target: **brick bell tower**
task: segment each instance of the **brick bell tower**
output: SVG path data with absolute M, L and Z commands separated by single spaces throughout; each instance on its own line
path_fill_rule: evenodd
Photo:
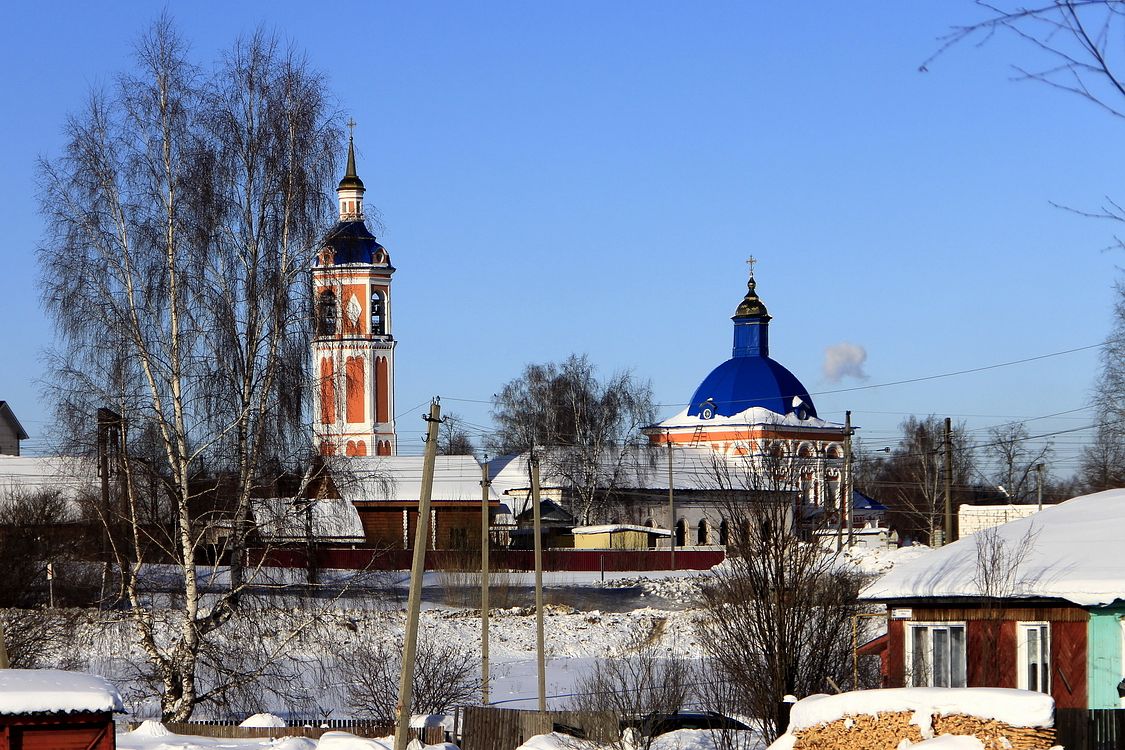
M 349 137 L 347 170 L 338 187 L 339 220 L 326 235 L 311 271 L 315 317 L 311 352 L 316 390 L 313 400 L 313 428 L 318 451 L 323 455 L 395 455 L 397 450 L 394 417 L 394 340 L 392 329 L 390 286 L 394 268 L 384 247 L 380 245 L 365 223 L 363 204 L 364 185 L 356 173 L 353 139 Z

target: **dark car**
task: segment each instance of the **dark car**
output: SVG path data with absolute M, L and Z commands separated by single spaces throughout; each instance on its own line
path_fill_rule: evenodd
M 623 722 L 623 728 L 633 727 L 643 736 L 656 736 L 682 729 L 750 730 L 749 726 L 739 720 L 711 711 L 682 711 L 673 713 L 656 713 Z

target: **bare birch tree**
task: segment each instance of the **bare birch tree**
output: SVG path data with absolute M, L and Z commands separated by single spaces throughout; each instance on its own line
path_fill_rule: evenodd
M 730 538 L 728 561 L 716 570 L 713 586 L 704 590 L 705 638 L 713 672 L 728 682 L 735 710 L 758 719 L 761 731 L 771 739 L 779 732 L 779 704 L 787 693 L 801 697 L 851 683 L 851 617 L 861 611 L 857 601 L 860 579 L 828 545 L 805 540 L 795 524 L 801 476 L 809 469 L 792 445 L 775 444 L 762 453 L 714 464 L 714 483 Z
M 1037 466 L 1048 463 L 1053 450 L 1050 442 L 1035 445 L 1031 444 L 1028 431 L 1024 423 L 1009 423 L 991 428 L 988 433 L 989 437 L 988 443 L 983 447 L 986 457 L 990 459 L 994 467 L 991 476 L 995 485 L 1003 488 L 1003 492 L 1015 503 L 1035 502 L 1037 483 Z
M 633 749 L 649 750 L 657 736 L 655 732 L 661 720 L 682 710 L 689 702 L 693 694 L 693 672 L 696 665 L 687 660 L 663 653 L 657 642 L 658 628 L 651 632 L 635 632 L 618 653 L 596 661 L 590 671 L 576 681 L 574 692 L 568 703 L 568 709 L 581 715 L 584 721 L 583 729 L 590 738 L 620 750 Z
M 605 508 L 613 502 L 613 491 L 628 474 L 641 452 L 626 450 L 626 444 L 639 440 L 639 428 L 656 420 L 650 382 L 636 379 L 630 372 L 617 372 L 605 381 L 598 379 L 595 367 L 585 355 L 571 355 L 562 363 L 528 364 L 522 375 L 506 384 L 493 398 L 493 417 L 499 429 L 489 446 L 497 454 L 515 453 L 536 448 L 546 448 L 541 458 L 545 473 L 561 480 L 572 499 L 570 509 L 584 525 L 599 519 Z
M 902 439 L 887 458 L 876 460 L 866 467 L 874 471 L 874 479 L 863 480 L 862 485 L 872 488 L 888 506 L 890 525 L 913 537 L 931 541 L 935 531 L 942 528 L 945 502 L 943 428 L 941 418 L 931 415 L 920 418 L 912 415 L 901 423 Z M 974 474 L 973 446 L 962 422 L 953 426 L 951 438 L 953 450 L 953 502 L 955 507 L 960 498 L 969 496 L 967 489 L 973 484 Z
M 1028 57 L 1011 63 L 1019 80 L 1039 82 L 1057 91 L 1079 97 L 1114 118 L 1125 119 L 1125 50 L 1120 43 L 1125 33 L 1125 3 L 1120 0 L 1043 0 L 1031 4 L 1000 0 L 976 0 L 984 15 L 978 20 L 955 26 L 941 39 L 941 46 L 922 66 L 923 70 L 950 49 L 967 42 L 984 43 L 1001 34 L 1020 41 Z M 1119 280 L 1115 287 L 1116 295 L 1113 326 L 1102 353 L 1102 368 L 1095 386 L 1094 400 L 1099 412 L 1093 442 L 1083 451 L 1081 472 L 1086 490 L 1095 491 L 1120 486 L 1125 480 L 1125 349 L 1125 285 Z M 1082 216 L 1111 222 L 1116 226 L 1125 223 L 1125 206 L 1107 195 L 1099 208 L 1090 210 L 1069 209 Z M 1117 233 L 1111 246 L 1119 251 L 1125 248 L 1125 240 Z
M 165 15 L 137 40 L 133 67 L 105 90 L 93 90 L 84 109 L 67 120 L 63 155 L 42 162 L 41 204 L 47 227 L 42 251 L 42 300 L 58 331 L 54 384 L 61 427 L 76 452 L 93 445 L 94 412 L 101 406 L 117 411 L 120 455 L 116 463 L 113 552 L 122 573 L 122 590 L 139 638 L 160 688 L 163 719 L 183 720 L 224 686 L 201 692 L 197 683 L 198 654 L 238 609 L 255 572 L 245 568 L 244 552 L 250 532 L 250 497 L 299 467 L 307 444 L 304 402 L 309 304 L 305 270 L 329 215 L 326 188 L 331 183 L 340 136 L 323 78 L 297 53 L 261 31 L 234 44 L 211 71 L 192 63 L 187 45 Z M 156 618 L 141 587 L 141 570 L 150 562 L 174 563 L 182 606 Z M 205 548 L 230 564 L 229 581 L 205 593 L 195 565 Z

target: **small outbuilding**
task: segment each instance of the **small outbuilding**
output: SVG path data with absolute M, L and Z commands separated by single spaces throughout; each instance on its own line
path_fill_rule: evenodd
M 122 701 L 116 689 L 102 677 L 84 673 L 51 670 L 0 669 L 0 748 L 7 750 L 115 750 L 116 742 L 113 713 L 123 712 Z
M 981 687 L 1016 688 L 1049 694 L 1061 709 L 1117 709 L 1125 707 L 1125 564 L 1121 561 L 1125 528 L 1125 491 L 1125 487 L 1075 498 L 1025 517 L 976 533 L 898 565 L 863 590 L 859 599 L 886 605 L 888 622 L 886 683 L 892 687 Z
M 670 537 L 672 533 L 668 530 L 645 526 L 628 524 L 608 524 L 604 525 L 574 527 L 573 532 L 575 549 L 631 549 L 638 550 L 656 547 L 656 537 Z

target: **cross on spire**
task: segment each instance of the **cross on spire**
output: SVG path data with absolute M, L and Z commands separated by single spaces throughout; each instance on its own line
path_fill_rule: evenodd
M 349 137 L 350 139 L 354 137 L 354 130 L 356 123 L 353 118 L 350 117 L 346 124 L 349 130 Z
M 751 255 L 745 262 L 746 262 L 749 267 L 750 271 L 750 277 L 753 278 L 754 276 L 754 267 L 758 260 Z

